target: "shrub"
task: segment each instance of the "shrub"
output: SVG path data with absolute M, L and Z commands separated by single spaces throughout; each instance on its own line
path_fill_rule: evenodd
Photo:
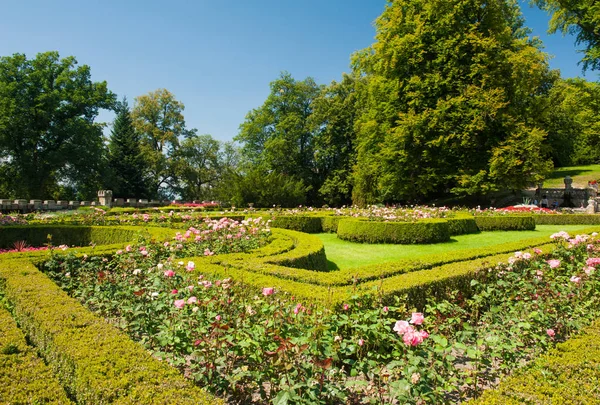
M 0 307 L 0 402 L 14 404 L 35 404 L 50 403 L 71 404 L 64 390 L 48 366 L 46 366 L 43 360 L 36 355 L 35 350 L 26 344 L 25 337 L 9 313 L 4 309 Z
M 380 222 L 351 219 L 345 219 L 339 222 L 338 229 L 338 238 L 354 242 L 375 243 L 413 244 L 422 243 L 436 243 L 449 241 L 450 235 L 448 222 L 444 220 L 423 220 L 416 222 Z
M 479 233 L 480 231 L 477 225 L 477 223 L 474 217 L 458 217 L 454 218 L 446 218 L 449 227 L 450 235 L 458 235 Z
M 325 216 L 323 217 L 322 218 L 322 228 L 323 232 L 336 233 L 337 233 L 339 222 L 343 219 L 350 219 L 353 217 L 337 216 Z
M 583 224 L 596 225 L 600 224 L 600 215 L 588 214 L 565 214 L 561 215 L 534 215 L 535 222 L 539 225 L 568 225 Z
M 273 227 L 292 230 L 307 233 L 319 233 L 323 231 L 322 224 L 322 217 L 312 216 L 277 216 L 272 220 L 271 226 Z
M 478 227 L 481 231 L 508 231 L 531 230 L 535 230 L 536 222 L 532 216 L 476 216 L 475 220 Z

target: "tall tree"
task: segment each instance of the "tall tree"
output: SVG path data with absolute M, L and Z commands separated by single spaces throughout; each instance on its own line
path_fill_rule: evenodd
M 451 192 L 457 194 L 482 194 L 504 187 L 516 189 L 540 180 L 552 164 L 542 153 L 545 132 L 530 124 L 533 99 L 547 92 L 549 74 L 546 55 L 539 50 L 539 44 L 528 37 L 515 0 L 396 0 L 390 3 L 376 22 L 376 43 L 353 58 L 357 74 L 365 76 L 366 85 L 360 87 L 360 115 L 357 121 L 357 162 L 355 166 L 353 199 L 357 204 L 425 199 Z
M 584 46 L 584 56 L 582 59 L 584 70 L 590 69 L 595 70 L 600 68 L 600 2 L 597 0 L 532 0 L 533 3 L 552 14 L 549 24 L 549 32 L 553 33 L 559 30 L 565 33 L 569 33 L 576 36 L 576 43 Z
M 216 198 L 216 189 L 226 171 L 226 165 L 224 151 L 220 142 L 209 135 L 201 135 L 199 136 L 193 136 L 183 140 L 180 147 L 176 153 L 174 167 L 176 175 L 179 181 L 177 188 L 178 194 L 185 200 L 211 200 Z
M 286 181 L 295 181 L 303 184 L 309 192 L 308 201 L 312 203 L 316 199 L 318 188 L 316 183 L 314 153 L 314 132 L 308 119 L 312 112 L 312 102 L 320 93 L 320 88 L 311 77 L 299 82 L 293 79 L 289 73 L 282 73 L 280 77 L 270 84 L 271 92 L 262 106 L 249 112 L 240 127 L 240 132 L 236 138 L 242 145 L 242 150 L 245 156 L 257 170 L 261 170 L 265 175 L 274 171 L 285 176 Z
M 184 105 L 175 99 L 174 95 L 166 89 L 159 89 L 144 95 L 137 97 L 131 113 L 134 127 L 141 137 L 141 147 L 148 172 L 148 185 L 151 198 L 168 194 L 175 186 L 174 170 L 173 166 L 174 160 L 174 155 L 180 144 L 180 138 L 194 136 L 196 129 L 187 130 L 183 113 Z
M 112 109 L 116 97 L 107 89 L 107 82 L 92 82 L 90 68 L 86 65 L 78 66 L 74 57 L 60 58 L 58 52 L 39 53 L 34 59 L 27 59 L 24 53 L 0 58 L 0 166 L 2 189 L 8 196 L 26 198 L 49 198 L 57 193 L 61 186 L 70 186 L 79 194 L 79 198 L 91 198 L 99 186 L 103 151 L 102 125 L 94 122 L 100 109 Z
M 117 104 L 116 110 L 116 116 L 113 123 L 109 144 L 109 153 L 108 164 L 110 183 L 108 187 L 112 189 L 115 197 L 128 198 L 126 197 L 147 198 L 148 194 L 144 176 L 145 170 L 145 163 L 141 152 L 140 143 L 140 137 L 134 128 L 127 100 L 123 98 L 123 101 Z
M 310 121 L 314 127 L 315 135 L 314 157 L 318 180 L 320 186 L 318 190 L 320 196 L 327 205 L 338 206 L 351 203 L 352 189 L 352 168 L 356 161 L 354 146 L 356 137 L 354 125 L 356 119 L 358 95 L 356 89 L 356 80 L 354 76 L 344 74 L 340 82 L 333 82 L 322 90 L 321 94 L 314 100 Z

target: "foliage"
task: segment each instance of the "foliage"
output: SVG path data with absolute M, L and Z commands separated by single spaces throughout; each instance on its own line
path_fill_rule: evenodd
M 503 188 L 520 189 L 525 183 L 540 180 L 550 168 L 541 150 L 546 133 L 528 123 L 535 97 L 545 94 L 549 78 L 547 56 L 539 50 L 539 42 L 528 38 L 516 2 L 508 0 L 490 2 L 479 0 L 425 1 L 391 1 L 376 22 L 377 42 L 354 57 L 355 72 L 365 76 L 365 84 L 360 91 L 360 115 L 357 121 L 357 163 L 354 169 L 354 203 L 362 206 L 376 202 L 417 200 L 450 192 L 461 195 L 479 194 Z
M 173 166 L 174 162 L 174 155 L 180 144 L 180 137 L 189 137 L 195 135 L 195 130 L 187 130 L 183 113 L 184 107 L 183 103 L 177 101 L 172 93 L 165 89 L 159 89 L 144 95 L 137 97 L 131 113 L 135 130 L 141 135 L 141 147 L 148 173 L 148 177 L 150 197 L 155 198 L 165 193 L 164 187 L 173 187 L 175 183 Z
M 531 2 L 537 5 L 542 9 L 552 13 L 552 17 L 549 24 L 549 32 L 553 33 L 559 30 L 565 34 L 568 33 L 576 36 L 576 44 L 585 46 L 584 55 L 582 59 L 584 71 L 588 69 L 596 70 L 600 68 L 600 28 L 600 4 L 595 0 L 531 0 Z
M 598 310 L 600 281 L 595 266 L 600 265 L 598 242 L 587 236 L 570 237 L 562 233 L 555 236 L 557 250 L 549 256 L 540 251 L 515 253 L 507 263 L 478 272 L 468 280 L 472 294 L 467 296 L 454 292 L 449 299 L 430 299 L 423 314 L 410 311 L 398 304 L 385 306 L 378 295 L 355 296 L 335 309 L 327 309 L 291 298 L 267 285 L 259 291 L 252 291 L 229 277 L 209 280 L 195 266 L 170 260 L 147 260 L 134 249 L 109 261 L 58 256 L 44 266 L 52 278 L 95 311 L 112 319 L 159 358 L 165 359 L 198 382 L 231 401 L 247 401 L 258 397 L 264 402 L 287 398 L 288 403 L 425 403 L 441 403 L 478 396 L 482 389 L 561 339 L 568 337 L 600 314 Z
M 337 234 L 340 239 L 356 242 L 369 243 L 383 243 L 404 244 L 427 243 L 436 243 L 449 241 L 450 237 L 450 231 L 447 221 L 434 219 L 415 222 L 411 223 L 403 222 L 389 222 L 369 221 L 353 219 L 346 219 L 339 222 L 338 227 Z
M 509 215 L 507 216 L 476 216 L 475 219 L 477 226 L 481 231 L 503 231 L 514 230 L 518 231 L 533 230 L 536 228 L 536 222 L 532 216 L 513 216 Z
M 322 224 L 323 217 L 311 216 L 303 216 L 299 215 L 291 216 L 283 215 L 285 216 L 276 216 L 273 221 L 271 225 L 274 227 L 293 230 L 308 233 L 319 233 L 323 231 Z
M 130 197 L 141 198 L 148 198 L 148 191 L 145 182 L 145 172 L 146 168 L 140 147 L 140 142 L 141 138 L 134 128 L 129 108 L 125 98 L 122 102 L 117 104 L 116 111 L 116 116 L 112 128 L 109 143 L 108 170 L 110 174 L 110 184 L 105 184 L 105 188 L 112 190 L 115 198 L 126 198 Z
M 72 190 L 70 195 L 83 199 L 88 199 L 96 194 L 99 187 L 104 149 L 101 124 L 93 123 L 100 109 L 112 109 L 115 97 L 108 89 L 106 82 L 92 82 L 90 68 L 86 65 L 77 66 L 77 60 L 72 56 L 60 59 L 58 52 L 39 53 L 34 59 L 27 59 L 23 53 L 0 59 L 0 189 L 4 196 L 16 198 L 42 198 L 66 196 L 64 190 Z

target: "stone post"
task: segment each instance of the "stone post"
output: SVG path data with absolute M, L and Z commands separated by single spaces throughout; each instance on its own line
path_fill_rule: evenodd
M 35 200 L 30 200 L 30 205 L 32 205 L 33 209 L 36 210 L 40 210 L 42 207 L 42 200 L 41 200 L 33 199 Z
M 98 191 L 98 196 L 100 204 L 100 205 L 108 207 L 112 207 L 113 199 L 113 194 L 112 190 L 102 190 Z

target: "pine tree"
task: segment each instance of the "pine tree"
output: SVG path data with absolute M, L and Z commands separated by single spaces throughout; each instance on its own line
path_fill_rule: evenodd
M 109 170 L 111 174 L 110 185 L 113 190 L 113 195 L 116 197 L 129 198 L 127 197 L 144 198 L 148 198 L 148 192 L 144 176 L 145 170 L 144 160 L 141 154 L 140 145 L 140 136 L 135 130 L 127 101 L 128 100 L 124 99 L 118 105 L 109 143 Z

